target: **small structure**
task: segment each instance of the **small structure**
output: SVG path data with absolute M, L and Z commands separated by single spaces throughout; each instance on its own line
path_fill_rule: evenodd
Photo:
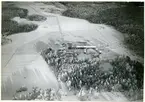
M 86 52 L 87 54 L 87 49 L 92 49 L 96 51 L 99 55 L 103 52 L 99 50 L 96 46 L 82 45 L 83 46 L 79 45 L 73 45 L 72 43 L 68 43 L 68 48 L 69 50 L 74 49 L 83 49 L 85 54 Z

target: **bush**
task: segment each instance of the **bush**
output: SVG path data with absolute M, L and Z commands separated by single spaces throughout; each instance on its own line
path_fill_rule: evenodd
M 28 13 L 28 10 L 20 8 L 18 8 L 13 5 L 9 6 L 7 2 L 3 2 L 5 3 L 2 3 L 2 35 L 7 35 L 5 36 L 10 35 L 16 33 L 25 32 L 29 32 L 34 30 L 38 27 L 36 24 L 32 24 L 30 25 L 28 24 L 24 25 L 20 25 L 15 21 L 10 20 L 14 17 L 26 18 Z
M 17 32 L 29 32 L 35 30 L 38 26 L 34 24 L 26 24 L 24 25 L 19 25 L 18 30 L 15 31 Z
M 22 32 L 29 32 L 35 30 L 38 26 L 35 24 L 30 24 L 20 25 L 16 22 L 11 20 L 5 20 L 7 21 L 3 21 L 2 24 L 2 34 L 5 35 L 9 35 Z
M 29 20 L 34 21 L 45 21 L 47 18 L 43 16 L 39 15 L 31 15 L 27 17 Z
M 41 54 L 45 60 L 49 65 L 53 66 L 54 69 L 53 69 L 57 76 L 60 80 L 65 82 L 66 83 L 69 90 L 81 90 L 83 87 L 87 89 L 85 90 L 90 90 L 88 89 L 92 88 L 98 91 L 119 91 L 124 92 L 127 97 L 130 95 L 131 95 L 131 90 L 133 90 L 135 95 L 138 93 L 135 93 L 136 89 L 137 90 L 143 89 L 143 71 L 144 73 L 143 65 L 140 63 L 136 61 L 131 60 L 130 57 L 126 56 L 121 56 L 116 58 L 112 60 L 102 61 L 96 61 L 96 57 L 93 57 L 90 59 L 79 60 L 77 57 L 80 53 L 81 52 L 73 52 L 69 54 L 69 57 L 67 54 L 65 50 L 56 50 L 56 51 L 50 48 L 49 48 L 45 50 L 41 53 Z M 106 63 L 106 62 L 111 64 L 113 68 L 109 70 L 105 71 L 100 67 L 101 64 Z M 126 91 L 127 93 L 127 94 L 125 93 Z
M 122 73 L 122 75 L 120 75 L 120 77 L 125 78 L 130 78 L 132 82 L 131 84 L 133 85 L 129 88 L 132 88 L 134 85 L 137 86 L 138 89 L 142 89 L 143 87 L 143 79 L 144 71 L 144 67 L 140 62 L 132 60 L 128 60 L 127 56 L 126 58 L 122 57 L 123 58 L 117 58 L 113 61 L 111 63 L 114 67 L 115 70 L 113 71 L 117 70 L 118 72 L 118 73 Z M 117 72 L 115 73 L 117 74 Z M 118 69 L 115 69 L 116 68 Z
M 17 93 L 29 90 L 26 88 L 28 87 L 23 86 L 21 87 L 19 88 L 21 89 L 16 90 Z
M 3 5 L 2 6 L 2 20 L 5 21 L 3 20 L 8 20 L 9 18 L 9 20 L 14 17 L 18 17 L 17 16 L 21 18 L 23 18 L 27 17 L 28 11 L 28 10 L 20 8 L 18 8 L 14 6 L 10 6 L 6 7 Z
M 9 43 L 13 41 L 5 36 L 2 36 L 1 46 L 2 45 L 4 45 Z
M 128 57 L 118 57 L 110 62 L 111 61 L 106 61 L 112 65 L 113 69 L 106 71 L 104 71 L 100 68 L 100 64 L 105 62 L 101 61 L 96 62 L 96 58 L 81 60 L 80 61 L 77 57 L 78 53 L 77 52 L 73 52 L 70 56 L 72 56 L 73 57 L 68 57 L 66 53 L 62 51 L 55 51 L 51 49 L 52 50 L 45 50 L 42 54 L 44 58 L 49 65 L 53 66 L 54 69 L 57 74 L 63 75 L 62 78 L 67 84 L 69 80 L 71 83 L 69 87 L 80 90 L 82 88 L 80 87 L 85 87 L 88 89 L 91 87 L 95 88 L 97 87 L 101 92 L 101 90 L 112 91 L 124 91 L 132 89 L 134 90 L 143 88 L 143 65 L 140 63 L 139 62 L 133 61 Z
M 54 90 L 50 89 L 43 90 L 37 87 L 33 87 L 32 92 L 26 93 L 24 94 L 20 92 L 15 92 L 17 93 L 13 96 L 13 100 L 43 100 L 47 101 L 60 100 L 61 96 L 57 94 L 56 93 Z

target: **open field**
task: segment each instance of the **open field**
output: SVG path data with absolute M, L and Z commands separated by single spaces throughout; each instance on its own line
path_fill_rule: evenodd
M 142 88 L 143 90 L 143 58 L 136 55 L 129 50 L 124 42 L 126 38 L 122 32 L 118 31 L 118 28 L 114 27 L 109 22 L 106 26 L 107 19 L 115 25 L 114 17 L 109 18 L 107 13 L 103 13 L 104 17 L 99 19 L 103 22 L 99 23 L 95 21 L 96 16 L 95 18 L 93 15 L 91 19 L 87 21 L 86 18 L 80 19 L 82 17 L 88 17 L 88 13 L 96 15 L 96 11 L 93 9 L 101 6 L 102 11 L 101 12 L 105 12 L 106 8 L 109 9 L 114 9 L 116 13 L 114 14 L 118 14 L 117 10 L 120 4 L 116 5 L 115 3 L 108 4 L 109 3 L 102 3 L 98 4 L 94 3 L 89 4 L 81 3 L 76 4 L 74 3 L 70 3 L 26 2 L 16 2 L 10 3 L 4 2 L 2 7 L 6 7 L 2 12 L 6 12 L 9 7 L 8 6 L 17 8 L 18 10 L 22 10 L 24 14 L 25 16 L 21 17 L 17 11 L 12 12 L 13 16 L 9 18 L 10 22 L 14 22 L 20 27 L 21 25 L 30 28 L 29 31 L 23 31 L 23 29 L 18 32 L 8 34 L 4 40 L 8 39 L 11 41 L 9 43 L 2 45 L 2 99 L 5 100 L 21 100 L 61 100 L 65 101 L 74 100 L 109 101 L 125 101 L 138 100 L 142 101 L 143 97 Z M 73 44 L 73 46 L 96 46 L 96 52 L 92 49 L 87 49 L 87 52 L 83 49 L 68 49 L 68 44 Z M 63 16 L 62 15 L 67 15 L 74 16 L 74 13 L 79 16 L 75 18 Z M 37 25 L 37 28 L 33 29 L 26 25 Z M 97 51 L 102 52 L 99 55 Z M 121 21 L 117 21 L 119 22 L 124 25 Z M 76 8 L 74 11 L 70 10 Z M 79 14 L 76 12 L 83 12 Z M 90 20 L 94 21 L 92 24 Z M 88 11 L 86 15 L 85 14 L 86 11 Z M 11 29 L 8 25 L 8 29 Z M 91 9 L 90 12 L 87 10 Z M 24 12 L 26 10 L 26 15 Z M 72 13 L 68 13 L 71 11 Z M 109 19 L 113 18 L 113 20 Z M 4 24 L 6 23 L 4 20 Z

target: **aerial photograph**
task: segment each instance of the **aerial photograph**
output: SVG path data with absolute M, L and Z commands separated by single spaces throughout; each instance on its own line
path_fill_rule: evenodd
M 87 1 L 89 2 L 81 1 L 27 1 L 2 1 L 1 4 L 1 100 L 30 100 L 53 101 L 88 101 L 133 102 L 143 102 L 144 70 L 144 2 L 124 2 L 119 2 Z

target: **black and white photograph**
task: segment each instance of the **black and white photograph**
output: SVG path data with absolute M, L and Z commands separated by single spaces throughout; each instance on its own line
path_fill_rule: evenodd
M 57 101 L 88 101 L 133 102 L 143 102 L 144 78 L 144 1 L 100 1 L 1 1 L 1 100 L 24 100 Z

